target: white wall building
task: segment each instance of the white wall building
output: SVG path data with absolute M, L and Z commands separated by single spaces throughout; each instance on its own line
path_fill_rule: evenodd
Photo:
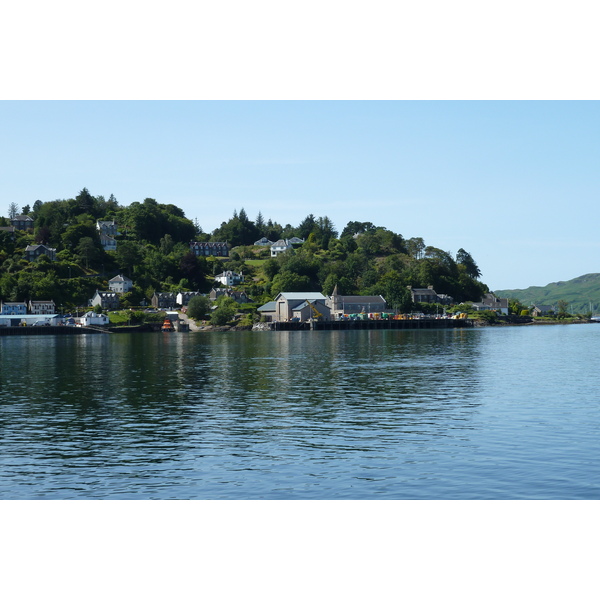
M 124 293 L 129 292 L 133 288 L 133 284 L 132 280 L 120 274 L 109 280 L 108 285 L 109 289 L 114 292 L 119 293 Z
M 77 319 L 81 326 L 91 326 L 89 325 L 98 326 L 109 325 L 109 319 L 107 315 L 102 314 L 98 314 L 92 311 L 89 311 L 82 316 Z
M 216 276 L 215 275 L 215 280 L 228 287 L 240 284 L 244 281 L 244 277 L 242 273 L 237 273 L 230 271 L 225 271 Z

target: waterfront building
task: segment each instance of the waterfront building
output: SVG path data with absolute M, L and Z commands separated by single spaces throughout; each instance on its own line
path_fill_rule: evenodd
M 306 315 L 310 312 L 313 316 L 317 316 L 307 303 L 305 307 L 299 308 L 305 303 L 310 302 L 315 308 L 315 309 L 323 318 L 328 319 L 330 315 L 330 310 L 326 303 L 326 297 L 319 292 L 280 292 L 275 299 L 275 320 L 280 321 L 289 321 L 302 315 Z M 293 313 L 294 309 L 298 309 L 300 312 L 295 318 Z M 320 307 L 316 308 L 315 302 Z
M 180 306 L 187 306 L 191 298 L 202 294 L 198 291 L 179 291 L 176 296 L 176 304 Z
M 53 300 L 30 300 L 29 305 L 29 313 L 33 315 L 50 315 L 56 313 L 56 308 L 55 304 Z
M 487 310 L 498 312 L 507 316 L 509 312 L 508 302 L 508 298 L 498 298 L 492 293 L 486 293 L 480 302 L 474 302 L 472 305 L 474 309 L 478 311 Z
M 151 299 L 151 303 L 154 308 L 159 309 L 173 308 L 176 303 L 176 297 L 175 293 L 169 292 L 155 292 Z
M 93 311 L 88 311 L 81 317 L 77 319 L 81 326 L 105 326 L 109 324 L 109 319 L 107 315 L 102 314 L 98 314 Z
M 27 304 L 24 302 L 2 302 L 0 305 L 0 314 L 5 315 L 27 315 Z
M 332 318 L 337 319 L 342 315 L 347 314 L 368 313 L 380 313 L 387 311 L 387 304 L 382 295 L 370 296 L 364 296 L 352 295 L 346 296 L 338 294 L 338 289 L 336 284 L 331 296 L 327 299 L 327 303 L 330 308 Z

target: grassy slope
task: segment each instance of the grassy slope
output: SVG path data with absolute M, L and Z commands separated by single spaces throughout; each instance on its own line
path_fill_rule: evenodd
M 537 304 L 555 305 L 558 300 L 565 300 L 570 303 L 572 312 L 581 313 L 589 311 L 591 301 L 594 314 L 600 313 L 600 272 L 581 276 L 566 282 L 554 282 L 543 287 L 533 286 L 523 290 L 498 290 L 493 293 L 500 297 L 517 298 L 526 305 Z

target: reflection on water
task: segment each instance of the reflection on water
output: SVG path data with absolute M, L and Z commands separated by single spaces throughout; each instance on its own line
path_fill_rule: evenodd
M 509 386 L 510 379 L 520 380 L 522 370 L 517 370 L 525 342 L 541 348 L 550 334 L 513 328 L 510 333 L 496 330 L 215 333 L 211 334 L 52 336 L 0 338 L 0 432 L 2 439 L 0 498 L 453 498 L 598 497 L 597 467 L 582 460 L 583 453 L 597 450 L 597 406 L 578 407 L 586 424 L 577 434 L 578 451 L 567 453 L 544 441 L 563 432 L 563 443 L 574 434 L 557 389 L 550 406 L 535 402 L 535 420 L 527 403 L 529 392 Z M 580 332 L 562 328 L 576 353 L 581 346 Z M 535 467 L 539 481 L 532 482 L 530 468 Z

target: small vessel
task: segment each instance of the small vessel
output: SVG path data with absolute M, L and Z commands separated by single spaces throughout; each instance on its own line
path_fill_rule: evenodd
M 172 323 L 170 319 L 166 318 L 163 323 L 161 330 L 163 332 L 173 332 L 174 328 Z

